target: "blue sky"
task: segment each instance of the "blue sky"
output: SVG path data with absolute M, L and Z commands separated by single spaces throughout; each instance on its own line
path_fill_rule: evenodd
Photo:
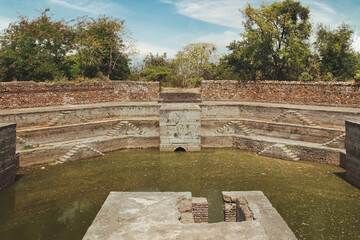
M 125 19 L 127 28 L 131 31 L 140 58 L 148 52 L 159 53 L 167 52 L 169 57 L 172 57 L 187 44 L 197 42 L 210 42 L 217 45 L 219 54 L 226 52 L 226 47 L 232 40 L 239 39 L 242 31 L 242 16 L 238 10 L 248 2 L 258 7 L 262 0 L 152 0 L 0 0 L 0 29 L 6 28 L 11 21 L 16 21 L 19 14 L 32 18 L 39 15 L 39 11 L 49 7 L 55 19 L 63 19 L 68 20 L 85 15 L 96 17 L 103 14 L 117 18 Z M 344 0 L 340 1 L 330 0 L 301 0 L 302 5 L 311 7 L 311 20 L 314 26 L 319 23 L 334 26 L 342 22 L 348 23 L 356 30 L 353 47 L 360 52 L 360 0 Z M 266 1 L 270 3 L 274 1 Z

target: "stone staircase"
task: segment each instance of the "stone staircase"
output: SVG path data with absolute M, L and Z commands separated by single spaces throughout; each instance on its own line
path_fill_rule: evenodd
M 125 125 L 125 123 L 121 121 L 117 123 L 106 135 L 107 136 L 112 137 L 118 135 L 118 133 Z
M 290 110 L 286 112 L 279 115 L 272 119 L 270 120 L 273 122 L 282 122 L 282 121 L 286 122 L 286 118 L 290 117 L 294 117 L 305 125 L 313 126 L 317 125 L 316 123 L 310 120 L 300 113 L 296 111 L 292 110 Z
M 287 147 L 285 144 L 276 143 L 276 144 L 270 146 L 257 153 L 258 155 L 267 156 L 276 157 L 288 160 L 297 161 L 301 159 L 294 153 L 289 149 Z
M 128 122 L 127 125 L 131 127 L 133 129 L 137 131 L 139 135 L 145 134 L 144 133 L 144 131 L 137 126 L 131 122 Z
M 342 147 L 343 149 L 346 136 L 346 133 L 345 133 L 343 134 L 342 134 L 323 144 L 323 146 L 332 147 Z
M 141 135 L 145 134 L 145 132 L 137 126 L 131 122 L 127 121 L 119 121 L 106 135 L 106 136 L 111 137 L 118 135 L 122 135 L 118 133 L 127 126 L 131 128 L 137 132 L 137 134 Z
M 223 126 L 217 129 L 216 132 L 218 134 L 223 134 L 227 131 L 230 132 L 235 133 L 240 130 L 240 131 L 244 133 L 244 135 L 249 136 L 253 136 L 255 135 L 253 131 L 247 127 L 240 121 L 230 121 Z M 228 129 L 231 128 L 233 129 Z
M 60 159 L 56 162 L 59 164 L 64 163 L 68 161 L 72 160 L 73 156 L 78 153 L 82 149 L 86 149 L 94 152 L 97 153 L 97 156 L 102 156 L 105 154 L 92 147 L 84 144 L 78 144 L 80 145 L 76 145 L 69 151 L 63 156 L 59 158 Z
M 236 121 L 232 123 L 234 124 L 234 125 L 244 132 L 246 136 L 253 136 L 256 134 L 253 131 L 243 124 L 244 123 L 240 121 Z
M 64 111 L 60 112 L 52 119 L 46 124 L 51 127 L 51 126 L 55 126 L 60 124 L 60 120 L 64 120 L 66 121 L 72 114 L 72 117 L 78 118 L 82 121 L 80 122 L 88 122 L 89 120 L 77 114 L 73 115 L 71 111 Z
M 217 129 L 216 132 L 216 133 L 221 134 L 225 132 L 227 128 L 231 127 L 233 124 L 233 122 L 229 122 L 227 123 L 223 126 Z
M 16 136 L 17 142 L 17 148 L 19 145 L 23 147 L 21 148 L 33 148 L 36 146 L 32 144 L 27 142 L 26 140 L 18 136 Z

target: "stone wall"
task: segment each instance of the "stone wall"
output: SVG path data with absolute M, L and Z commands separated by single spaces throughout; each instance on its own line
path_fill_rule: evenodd
M 16 154 L 16 124 L 9 125 L 0 125 L 0 190 L 6 187 L 15 182 L 15 178 L 17 167 L 18 169 L 19 161 L 18 157 Z
M 106 82 L 99 82 L 77 83 L 68 82 L 66 83 L 46 83 L 24 82 L 20 82 L 0 83 L 0 109 L 11 108 L 25 108 L 50 106 L 69 105 L 110 102 L 141 102 L 158 101 L 159 97 L 159 83 L 151 82 L 110 81 Z
M 359 188 L 360 188 L 360 122 L 354 122 L 346 121 L 346 161 L 345 165 L 346 169 L 346 176 L 347 180 Z
M 199 106 L 195 104 L 185 103 L 181 104 L 167 104 L 163 105 L 160 109 L 160 117 L 159 121 L 160 129 L 160 151 L 171 152 L 175 151 L 181 148 L 186 151 L 201 151 L 201 135 L 200 131 L 201 127 L 201 110 Z
M 212 80 L 210 81 L 203 81 L 201 92 L 203 101 L 220 101 L 265 102 L 280 103 L 299 104 L 314 105 L 335 106 L 358 107 L 360 106 L 360 83 L 330 82 L 303 82 L 271 81 L 244 81 Z

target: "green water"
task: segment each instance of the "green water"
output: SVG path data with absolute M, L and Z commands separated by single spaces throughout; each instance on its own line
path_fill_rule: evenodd
M 190 191 L 195 196 L 208 198 L 209 204 L 209 216 L 212 222 L 222 221 L 223 215 L 221 211 L 221 191 L 261 190 L 265 194 L 299 239 L 360 239 L 360 190 L 343 180 L 344 169 L 337 167 L 306 162 L 292 162 L 256 156 L 255 154 L 232 149 L 218 150 L 204 150 L 199 153 L 160 153 L 154 149 L 149 150 L 126 150 L 110 153 L 102 157 L 47 167 L 42 171 L 39 166 L 19 170 L 23 176 L 13 186 L 0 192 L 0 239 L 81 239 L 90 225 L 110 191 Z

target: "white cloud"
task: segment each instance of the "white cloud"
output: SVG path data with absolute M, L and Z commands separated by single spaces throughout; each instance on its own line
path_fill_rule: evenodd
M 171 3 L 175 5 L 177 9 L 177 13 L 191 18 L 218 25 L 223 26 L 235 28 L 242 29 L 242 16 L 238 9 L 245 7 L 246 1 L 242 0 L 175 0 L 171 1 L 165 0 L 161 0 L 161 2 Z M 262 1 L 258 0 L 248 1 L 252 4 L 258 5 Z
M 169 4 L 173 3 L 173 1 L 171 0 L 158 0 L 159 2 Z
M 354 37 L 353 46 L 354 50 L 358 52 L 359 54 L 360 52 L 360 36 L 358 35 Z
M 6 17 L 0 16 L 0 30 L 2 30 L 8 28 L 10 23 L 11 23 L 12 20 L 11 19 Z
M 327 4 L 314 1 L 305 1 L 304 5 L 308 4 L 310 8 L 311 22 L 316 25 L 321 23 L 327 25 L 335 25 L 339 23 L 338 13 L 333 8 L 328 5 Z
M 109 12 L 110 11 L 120 11 L 122 12 L 127 11 L 126 9 L 117 4 L 109 2 L 97 0 L 82 0 L 78 1 L 64 0 L 49 0 L 49 2 L 68 8 L 94 14 L 105 14 Z
M 137 47 L 141 55 L 145 55 L 144 56 L 150 53 L 155 54 L 162 54 L 166 52 L 168 57 L 171 58 L 172 58 L 176 55 L 177 51 L 173 49 L 161 46 L 153 45 L 148 43 L 142 42 L 138 42 Z
M 262 1 L 263 0 L 251 0 L 247 1 L 243 0 L 158 0 L 161 2 L 176 5 L 177 13 L 188 17 L 217 25 L 240 29 L 243 29 L 242 23 L 243 17 L 239 10 L 244 8 L 248 2 L 254 7 L 259 7 Z M 323 23 L 329 25 L 333 25 L 339 23 L 339 16 L 336 10 L 335 10 L 328 4 L 316 1 L 304 0 L 302 4 L 304 6 L 310 5 L 311 22 L 314 24 Z M 266 1 L 268 4 L 274 1 Z
M 221 54 L 226 52 L 227 51 L 226 46 L 228 46 L 232 41 L 241 39 L 240 34 L 232 31 L 224 31 L 226 32 L 215 34 L 216 33 L 211 33 L 207 35 L 199 37 L 196 40 L 196 42 L 202 42 L 211 43 L 215 44 L 218 48 L 218 53 L 220 53 Z

